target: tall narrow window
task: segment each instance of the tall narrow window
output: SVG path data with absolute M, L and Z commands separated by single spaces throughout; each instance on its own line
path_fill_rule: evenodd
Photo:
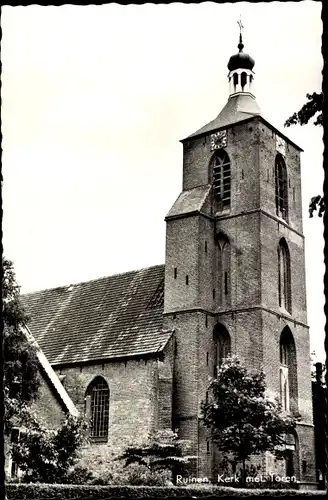
M 244 71 L 241 75 L 241 83 L 242 91 L 244 91 L 247 81 L 247 75 Z
M 230 160 L 228 155 L 223 149 L 219 149 L 215 154 L 212 160 L 213 183 L 215 195 L 216 198 L 219 203 L 221 209 L 228 208 L 230 207 L 231 197 L 231 175 Z
M 103 377 L 96 377 L 89 386 L 86 393 L 86 412 L 90 420 L 90 437 L 96 441 L 107 441 L 108 435 L 109 405 L 109 389 L 107 383 Z
M 285 327 L 281 334 L 280 341 L 280 400 L 283 411 L 293 411 L 297 410 L 297 376 L 296 353 L 295 345 L 293 337 L 289 327 Z
M 216 378 L 218 371 L 219 367 L 221 366 L 225 358 L 229 356 L 231 352 L 231 341 L 230 336 L 228 332 L 225 327 L 221 324 L 217 324 L 214 329 L 213 335 L 214 347 L 214 375 Z
M 279 243 L 278 250 L 278 284 L 279 302 L 279 306 L 283 308 L 291 314 L 291 279 L 290 260 L 290 256 L 288 246 L 284 238 L 282 238 Z
M 219 300 L 219 304 L 222 306 L 229 306 L 230 304 L 231 287 L 230 278 L 230 244 L 228 239 L 224 234 L 219 234 L 217 239 L 218 249 L 218 278 Z
M 275 189 L 276 207 L 276 211 L 277 215 L 287 221 L 288 219 L 288 194 L 287 171 L 286 166 L 283 157 L 279 154 L 277 154 L 275 162 Z
M 234 73 L 233 77 L 234 91 L 236 91 L 236 88 L 238 84 L 238 74 L 236 73 Z

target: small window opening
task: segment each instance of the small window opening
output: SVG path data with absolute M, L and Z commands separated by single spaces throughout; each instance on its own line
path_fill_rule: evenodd
M 242 90 L 243 92 L 246 85 L 247 81 L 247 75 L 244 71 L 241 75 L 241 84 Z
M 215 289 L 213 289 L 213 299 L 215 299 L 215 295 L 216 293 Z
M 207 329 L 208 326 L 208 317 L 206 313 L 205 318 L 205 325 Z
M 224 276 L 224 283 L 225 291 L 225 295 L 228 295 L 228 275 L 227 271 L 225 271 Z
M 236 72 L 233 76 L 233 81 L 235 88 L 238 84 L 238 75 Z
M 209 354 L 207 351 L 206 356 L 206 364 L 208 367 L 209 358 Z
M 177 267 L 175 267 L 174 270 L 174 279 L 178 278 L 177 277 Z
M 205 241 L 205 253 L 207 253 L 207 241 Z
M 302 470 L 303 474 L 306 474 L 307 470 L 307 462 L 308 461 L 304 460 L 302 462 Z
M 186 275 L 186 285 L 190 284 L 189 283 L 189 277 L 190 276 Z
M 208 440 L 207 442 L 207 454 L 211 453 L 210 452 L 210 444 Z

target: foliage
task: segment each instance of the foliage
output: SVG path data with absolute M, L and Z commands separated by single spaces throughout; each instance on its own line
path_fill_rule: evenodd
M 171 474 L 166 470 L 150 470 L 145 466 L 134 464 L 130 464 L 128 472 L 126 479 L 120 478 L 120 482 L 122 485 L 122 479 L 125 480 L 126 484 L 137 486 L 165 486 L 168 484 L 172 484 L 170 480 Z
M 119 459 L 125 460 L 125 467 L 133 464 L 137 464 L 149 470 L 153 473 L 158 472 L 169 471 L 175 476 L 182 473 L 188 466 L 191 459 L 196 458 L 187 455 L 187 451 L 189 444 L 187 441 L 179 440 L 178 436 L 170 429 L 165 429 L 156 432 L 150 435 L 146 443 L 139 445 L 132 445 L 128 446 L 123 454 Z
M 297 124 L 302 125 L 308 124 L 309 120 L 315 117 L 314 125 L 323 126 L 323 93 L 318 94 L 314 92 L 313 94 L 305 94 L 308 101 L 304 104 L 300 110 L 287 119 L 284 125 L 286 127 Z M 309 215 L 311 219 L 313 216 L 313 212 L 318 209 L 318 216 L 321 218 L 325 210 L 325 204 L 323 196 L 318 195 L 313 197 L 312 196 L 309 206 Z
M 164 487 L 118 486 L 65 485 L 57 484 L 52 485 L 44 484 L 24 484 L 7 484 L 7 490 L 8 500 L 70 500 L 76 499 L 83 500 L 90 500 L 123 498 L 136 499 L 149 498 L 154 499 L 175 498 L 199 498 L 214 499 L 220 497 L 252 497 L 256 496 L 267 497 L 279 497 L 286 496 L 288 497 L 325 496 L 325 491 L 285 490 L 255 489 L 249 490 L 226 487 L 214 487 L 210 489 L 207 487 L 190 488 L 186 487 Z
M 284 436 L 294 431 L 297 421 L 292 417 L 282 415 L 280 405 L 268 398 L 265 394 L 265 376 L 262 370 L 250 375 L 242 365 L 236 356 L 225 360 L 218 373 L 217 378 L 211 382 L 211 398 L 201 405 L 205 425 L 210 429 L 213 439 L 224 454 L 232 453 L 236 462 L 242 462 L 245 477 L 246 460 L 252 455 L 256 455 L 266 451 L 269 451 L 277 455 L 281 455 L 284 443 Z
M 318 216 L 321 218 L 325 210 L 325 204 L 324 199 L 322 196 L 318 195 L 316 196 L 311 198 L 311 200 L 309 206 L 309 215 L 311 219 L 313 216 L 313 212 L 317 210 L 318 207 Z
M 302 125 L 300 126 L 307 124 L 311 119 L 315 117 L 314 125 L 323 126 L 323 116 L 322 112 L 323 106 L 323 93 L 318 94 L 315 92 L 312 94 L 305 94 L 308 101 L 304 104 L 300 110 L 287 119 L 284 125 L 286 127 L 297 124 Z
M 21 408 L 35 399 L 37 394 L 40 383 L 38 375 L 38 361 L 35 348 L 28 342 L 21 327 L 27 323 L 28 318 L 20 302 L 19 295 L 19 291 L 12 262 L 3 257 L 2 262 L 3 269 L 2 286 L 3 315 L 4 327 L 4 379 L 5 401 L 5 433 L 9 434 L 15 419 L 19 413 Z
M 23 473 L 22 480 L 26 482 L 44 482 L 49 483 L 60 482 L 64 483 L 74 481 L 79 475 L 83 474 L 83 481 L 88 476 L 87 471 L 80 469 L 74 471 L 73 467 L 78 457 L 78 449 L 85 440 L 87 425 L 82 417 L 75 417 L 69 414 L 59 429 L 55 430 L 49 430 L 44 427 L 30 409 L 26 408 L 20 413 L 20 428 L 21 432 L 19 442 L 12 445 L 12 457 L 20 469 Z

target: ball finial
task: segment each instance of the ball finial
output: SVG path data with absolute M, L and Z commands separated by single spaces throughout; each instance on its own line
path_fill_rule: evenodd
M 240 52 L 242 51 L 244 47 L 242 39 L 242 31 L 244 28 L 243 24 L 242 26 L 241 16 L 240 15 L 240 20 L 236 22 L 239 26 L 240 32 L 238 48 Z

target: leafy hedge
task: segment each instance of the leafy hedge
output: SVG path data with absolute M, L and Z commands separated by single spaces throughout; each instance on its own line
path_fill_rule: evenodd
M 275 490 L 256 489 L 237 489 L 229 487 L 199 487 L 195 488 L 189 487 L 169 487 L 135 486 L 108 486 L 74 485 L 47 484 L 35 483 L 25 484 L 23 483 L 9 483 L 6 486 L 8 500 L 64 500 L 68 499 L 89 500 L 97 500 L 99 499 L 108 500 L 120 498 L 141 499 L 145 498 L 150 499 L 197 498 L 206 497 L 206 500 L 213 500 L 218 497 L 240 497 L 253 496 L 266 497 L 299 496 L 325 495 L 324 491 Z

